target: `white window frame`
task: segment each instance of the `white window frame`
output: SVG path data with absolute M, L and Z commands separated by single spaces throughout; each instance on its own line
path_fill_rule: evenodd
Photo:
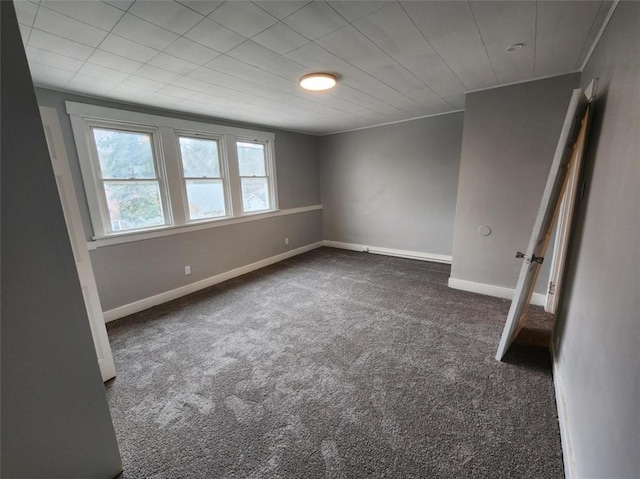
M 273 170 L 273 158 L 271 158 L 273 149 L 270 145 L 268 140 L 266 140 L 255 138 L 248 138 L 236 137 L 236 155 L 237 153 L 237 143 L 255 143 L 264 145 L 265 173 L 268 185 L 268 193 L 271 201 L 276 196 L 275 183 L 275 173 Z M 240 205 L 243 215 L 258 214 L 270 210 L 268 209 L 257 211 L 252 211 L 244 212 L 244 203 L 241 196 L 241 201 Z M 238 173 L 239 182 L 241 183 L 241 178 L 251 178 L 249 177 L 242 176 Z
M 93 188 L 95 192 L 97 207 L 97 214 L 100 219 L 94 226 L 94 232 L 98 226 L 101 236 L 162 228 L 173 225 L 173 218 L 167 190 L 166 172 L 163 163 L 158 160 L 161 156 L 161 147 L 158 129 L 144 125 L 132 125 L 127 123 L 99 120 L 87 119 L 86 124 L 90 153 L 88 160 L 90 164 L 90 175 L 93 180 Z M 121 230 L 113 230 L 104 187 L 105 180 L 102 175 L 99 158 L 93 133 L 94 128 L 117 131 L 146 134 L 150 135 L 153 160 L 156 176 L 153 180 L 158 182 L 160 196 L 164 222 L 160 225 L 150 227 Z M 86 175 L 83 170 L 83 177 Z
M 268 216 L 279 211 L 278 204 L 275 162 L 275 133 L 253 130 L 123 110 L 67 101 L 66 108 L 70 118 L 94 234 L 95 241 L 139 235 L 141 239 L 148 237 L 150 232 L 176 229 L 176 233 L 183 232 L 184 228 L 205 225 L 218 226 L 227 222 L 234 222 L 245 217 Z M 96 126 L 135 132 L 153 131 L 152 139 L 157 175 L 164 180 L 161 189 L 166 225 L 123 231 L 112 231 L 106 201 L 100 199 L 104 192 L 99 174 L 99 163 L 91 128 Z M 225 192 L 226 216 L 206 219 L 190 220 L 187 195 L 180 154 L 179 136 L 218 140 L 220 166 Z M 265 161 L 269 177 L 270 209 L 243 213 L 236 145 L 238 141 L 255 141 L 265 144 Z
M 180 176 L 185 209 L 184 211 L 186 223 L 199 223 L 218 220 L 233 217 L 232 201 L 230 189 L 230 178 L 228 164 L 228 159 L 225 146 L 224 136 L 184 130 L 175 130 L 175 139 L 178 150 L 180 170 Z M 187 179 L 184 175 L 184 165 L 179 140 L 180 137 L 202 140 L 217 141 L 219 166 L 223 188 L 223 192 L 225 204 L 225 215 L 213 218 L 193 219 L 190 218 L 189 204 L 186 183 Z

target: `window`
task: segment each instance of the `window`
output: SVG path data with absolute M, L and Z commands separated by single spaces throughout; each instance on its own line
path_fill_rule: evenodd
M 71 102 L 67 102 L 67 111 L 70 115 L 94 232 L 94 239 L 185 226 L 195 223 L 219 222 L 228 219 L 277 210 L 273 148 L 274 135 L 269 133 L 99 107 Z
M 100 201 L 104 204 L 108 215 L 108 231 L 112 232 L 160 226 L 166 224 L 161 191 L 161 182 L 158 176 L 153 150 L 152 133 L 108 129 L 94 127 L 92 132 L 98 163 L 96 167 L 102 185 Z
M 188 215 L 190 220 L 199 220 L 226 216 L 225 190 L 219 160 L 219 144 L 218 140 L 191 138 L 180 135 L 179 140 L 183 174 L 188 204 Z
M 264 144 L 255 142 L 251 143 L 245 142 L 237 142 L 237 149 L 239 172 L 241 182 L 241 186 L 243 207 L 243 212 L 252 212 L 268 210 L 270 202 L 269 191 L 269 178 L 267 174 L 267 169 Z

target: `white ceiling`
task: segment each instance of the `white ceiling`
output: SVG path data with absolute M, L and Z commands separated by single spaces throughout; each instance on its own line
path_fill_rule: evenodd
M 36 85 L 128 102 L 318 134 L 341 131 L 463 109 L 465 92 L 493 86 L 579 71 L 613 2 L 607 1 L 252 1 L 135 0 L 93 1 L 16 0 L 16 9 L 33 78 Z M 330 92 L 314 93 L 303 91 L 296 82 L 302 75 L 315 71 L 332 72 L 339 76 L 338 86 Z M 510 53 L 506 48 L 515 43 L 525 43 L 521 49 Z

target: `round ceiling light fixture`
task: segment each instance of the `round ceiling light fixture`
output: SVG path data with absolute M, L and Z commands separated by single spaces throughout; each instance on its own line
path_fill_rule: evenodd
M 299 82 L 302 88 L 313 91 L 322 91 L 327 90 L 333 88 L 336 84 L 337 79 L 334 75 L 326 73 L 313 73 L 311 74 L 307 74 L 300 78 Z
M 524 43 L 515 43 L 507 48 L 507 51 L 512 52 L 520 49 L 524 47 Z

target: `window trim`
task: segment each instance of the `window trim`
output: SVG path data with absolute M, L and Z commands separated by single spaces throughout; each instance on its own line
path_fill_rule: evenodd
M 272 153 L 272 149 L 267 140 L 255 139 L 244 137 L 236 137 L 236 155 L 237 153 L 237 143 L 255 143 L 264 145 L 265 176 L 261 176 L 256 178 L 267 178 L 268 188 L 268 192 L 270 199 L 276 196 L 275 183 L 275 175 L 272 171 L 273 160 L 269 157 Z M 244 211 L 244 200 L 241 198 L 240 208 L 243 215 L 260 213 L 262 212 L 269 211 L 269 209 L 254 211 Z M 246 176 L 242 176 L 238 171 L 238 178 L 241 184 L 243 178 L 251 178 Z M 242 187 L 240 183 L 240 192 Z
M 103 176 L 93 131 L 94 128 L 145 134 L 150 134 L 151 149 L 156 177 L 150 180 L 158 183 L 164 222 L 160 225 L 144 228 L 146 230 L 166 227 L 173 224 L 173 217 L 167 189 L 166 172 L 164 164 L 160 162 L 161 148 L 158 129 L 144 125 L 133 126 L 119 122 L 109 122 L 102 120 L 89 120 L 85 121 L 90 150 L 89 161 L 94 182 L 93 187 L 97 197 L 98 211 L 101 221 L 99 225 L 93 224 L 95 232 L 98 225 L 103 236 L 111 235 L 126 232 L 134 232 L 142 230 L 138 228 L 132 228 L 124 230 L 113 230 L 104 185 L 104 181 L 117 181 L 117 179 L 105 180 Z
M 184 202 L 185 224 L 191 224 L 217 220 L 233 217 L 230 187 L 230 178 L 224 138 L 224 135 L 203 134 L 198 132 L 178 130 L 174 130 L 176 141 L 178 157 L 180 169 L 180 177 Z M 219 168 L 223 187 L 223 194 L 225 205 L 225 214 L 221 216 L 197 219 L 191 219 L 189 208 L 189 201 L 186 183 L 188 179 L 198 180 L 198 178 L 184 177 L 184 161 L 182 157 L 182 152 L 180 144 L 180 138 L 187 138 L 201 140 L 208 140 L 217 142 Z
M 275 133 L 195 121 L 66 101 L 65 106 L 70 118 L 94 234 L 93 241 L 121 236 L 144 235 L 162 230 L 183 229 L 187 226 L 218 223 L 250 216 L 269 214 L 279 211 L 276 178 L 275 151 Z M 165 225 L 141 229 L 110 232 L 106 227 L 108 215 L 100 205 L 99 195 L 101 186 L 94 163 L 97 159 L 91 127 L 100 124 L 107 127 L 117 125 L 122 129 L 131 128 L 131 131 L 144 131 L 149 128 L 157 132 L 154 143 L 154 158 L 158 172 L 165 182 Z M 178 139 L 179 135 L 201 138 L 219 139 L 220 163 L 225 175 L 225 198 L 227 202 L 227 216 L 198 220 L 189 220 L 186 186 L 183 178 Z M 242 205 L 238 203 L 239 184 L 236 142 L 246 140 L 265 142 L 267 168 L 272 174 L 270 184 L 271 204 L 269 209 L 258 212 L 242 212 Z

